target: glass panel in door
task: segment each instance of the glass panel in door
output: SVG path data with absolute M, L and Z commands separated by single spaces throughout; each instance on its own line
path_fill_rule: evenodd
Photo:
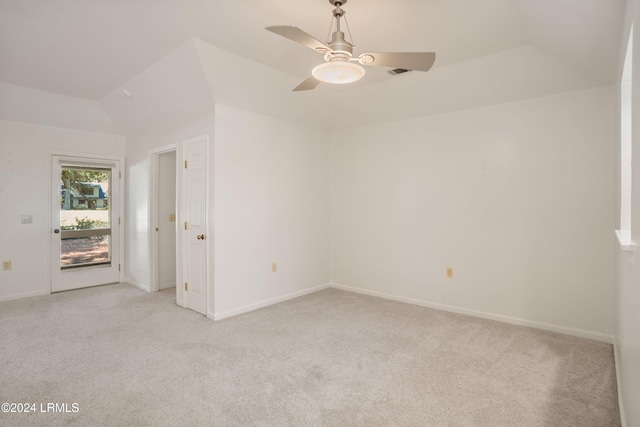
M 110 192 L 112 180 L 111 168 L 82 167 L 68 166 L 63 165 L 61 169 L 60 184 L 60 266 L 62 270 L 88 267 L 111 266 L 111 228 Z

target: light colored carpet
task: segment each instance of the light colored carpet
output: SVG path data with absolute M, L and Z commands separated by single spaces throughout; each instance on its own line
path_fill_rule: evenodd
M 147 294 L 128 285 L 119 284 L 0 303 L 0 402 L 25 402 L 42 403 L 78 403 L 78 413 L 0 414 L 0 425 L 139 425 L 376 426 L 381 425 L 446 426 L 619 426 L 612 346 L 602 343 L 330 289 L 216 323 L 188 310 L 176 307 L 171 293 Z

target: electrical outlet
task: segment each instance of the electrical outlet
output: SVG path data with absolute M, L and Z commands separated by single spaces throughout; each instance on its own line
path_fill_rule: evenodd
M 446 278 L 451 279 L 453 279 L 454 275 L 454 269 L 451 267 L 447 267 L 446 270 Z
M 277 270 L 277 264 L 278 263 L 274 262 L 272 264 L 272 272 L 276 272 Z
M 2 261 L 2 270 L 11 270 L 12 268 L 12 264 L 11 260 L 6 260 L 8 261 Z

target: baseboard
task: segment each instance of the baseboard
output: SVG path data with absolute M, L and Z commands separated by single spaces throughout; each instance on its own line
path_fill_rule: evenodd
M 290 293 L 277 297 L 267 299 L 220 313 L 207 312 L 207 317 L 216 321 L 242 314 L 289 300 L 302 296 L 320 291 L 329 288 L 330 284 L 321 285 L 303 290 Z
M 613 343 L 614 351 L 614 358 L 616 375 L 617 389 L 618 403 L 620 415 L 621 427 L 625 427 L 627 426 L 622 395 L 621 382 L 622 377 L 620 369 L 620 365 L 621 355 L 619 354 L 620 348 L 618 342 Z
M 578 329 L 565 327 L 511 317 L 484 312 L 443 304 L 395 295 L 348 286 L 338 284 L 331 282 L 330 287 L 346 291 L 387 299 L 440 310 L 503 322 L 521 326 L 526 326 L 549 331 L 613 344 L 614 340 L 614 336 L 601 333 Z
M 51 294 L 50 290 L 43 290 L 39 291 L 35 291 L 16 294 L 5 296 L 0 296 L 0 302 L 13 300 L 31 297 L 38 296 L 48 295 Z
M 171 288 L 175 288 L 176 287 L 176 283 L 174 282 L 172 283 L 159 284 L 158 288 L 159 290 L 163 290 Z
M 125 276 L 124 282 L 142 290 L 148 293 L 150 292 L 150 288 L 149 285 L 145 285 L 133 280 L 133 279 L 126 277 Z

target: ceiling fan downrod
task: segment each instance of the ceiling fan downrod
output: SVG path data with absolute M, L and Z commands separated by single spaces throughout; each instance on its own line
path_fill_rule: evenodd
M 347 2 L 347 0 L 328 0 L 334 6 L 333 15 L 336 20 L 336 31 L 332 33 L 332 39 L 326 44 L 332 49 L 332 53 L 326 55 L 325 59 L 329 62 L 345 62 L 350 61 L 353 56 L 353 44 L 346 41 L 344 32 L 341 31 L 341 18 L 347 13 L 340 7 Z

